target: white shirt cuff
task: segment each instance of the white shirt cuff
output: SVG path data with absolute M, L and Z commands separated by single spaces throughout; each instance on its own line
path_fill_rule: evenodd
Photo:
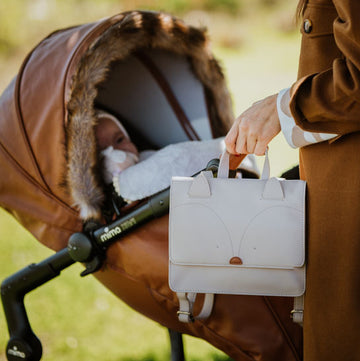
M 288 144 L 293 148 L 303 147 L 312 144 L 329 140 L 338 136 L 337 134 L 325 133 L 310 132 L 302 130 L 295 122 L 291 114 L 289 106 L 290 98 L 290 88 L 287 88 L 280 91 L 277 98 L 277 110 L 282 132 Z
M 292 133 L 293 129 L 296 125 L 294 119 L 286 114 L 284 112 L 281 107 L 282 98 L 283 98 L 290 89 L 291 88 L 285 88 L 287 89 L 283 89 L 278 93 L 277 100 L 277 110 L 280 123 L 282 132 L 288 144 L 293 148 L 297 148 L 298 147 L 294 145 L 292 141 Z

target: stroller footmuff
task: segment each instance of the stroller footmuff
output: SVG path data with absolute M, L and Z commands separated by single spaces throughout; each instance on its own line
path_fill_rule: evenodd
M 232 123 L 233 117 L 229 93 L 219 65 L 209 50 L 207 37 L 203 31 L 186 25 L 180 20 L 163 13 L 133 11 L 120 14 L 107 19 L 54 32 L 36 46 L 23 63 L 19 73 L 0 98 L 0 163 L 4 175 L 0 181 L 0 205 L 9 212 L 42 243 L 56 251 L 66 247 L 70 236 L 92 222 L 102 225 L 111 196 L 101 178 L 101 163 L 93 129 L 97 124 L 96 109 L 102 109 L 120 118 L 139 150 L 160 149 L 174 143 L 207 140 L 224 136 Z M 301 360 L 301 328 L 292 322 L 289 316 L 293 299 L 283 298 L 217 295 L 211 316 L 207 320 L 186 324 L 180 323 L 177 318 L 178 300 L 168 286 L 167 276 L 168 262 L 168 215 L 163 215 L 136 229 L 111 245 L 107 251 L 104 265 L 93 275 L 116 295 L 136 310 L 170 329 L 202 338 L 237 360 Z M 195 305 L 195 314 L 201 305 L 201 298 Z

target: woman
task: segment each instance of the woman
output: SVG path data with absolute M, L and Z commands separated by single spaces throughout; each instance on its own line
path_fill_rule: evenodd
M 256 103 L 237 118 L 226 138 L 227 149 L 231 153 L 252 153 L 263 155 L 270 140 L 282 130 L 290 145 L 300 147 L 300 176 L 308 182 L 308 225 L 307 288 L 305 300 L 304 323 L 304 361 L 360 360 L 360 346 L 359 337 L 360 315 L 357 311 L 360 304 L 360 274 L 358 267 L 360 260 L 360 115 L 360 2 L 356 0 L 301 0 L 298 6 L 298 12 L 302 17 L 302 41 L 299 66 L 298 81 L 289 88 Z

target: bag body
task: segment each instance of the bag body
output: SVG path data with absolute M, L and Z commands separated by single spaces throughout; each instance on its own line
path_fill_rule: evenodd
M 170 194 L 169 251 L 169 285 L 172 290 L 178 292 L 282 296 L 301 296 L 305 290 L 305 194 L 306 182 L 299 180 L 286 180 L 268 177 L 268 157 L 264 169 L 262 179 L 241 179 L 213 178 L 212 172 L 202 172 L 196 178 L 184 177 L 173 177 Z M 228 173 L 222 168 L 228 160 L 225 152 L 219 170 L 219 175 Z

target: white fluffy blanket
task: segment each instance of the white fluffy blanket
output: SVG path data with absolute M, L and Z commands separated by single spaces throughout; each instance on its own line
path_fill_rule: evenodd
M 122 171 L 114 180 L 114 186 L 118 193 L 126 200 L 133 201 L 145 198 L 154 194 L 170 186 L 172 176 L 191 176 L 196 173 L 205 168 L 210 160 L 214 158 L 219 158 L 224 148 L 224 138 L 216 138 L 218 139 L 203 141 L 190 141 L 178 143 L 167 146 L 158 151 L 143 152 L 140 156 L 140 162 Z M 247 156 L 239 167 L 259 175 L 254 156 Z

